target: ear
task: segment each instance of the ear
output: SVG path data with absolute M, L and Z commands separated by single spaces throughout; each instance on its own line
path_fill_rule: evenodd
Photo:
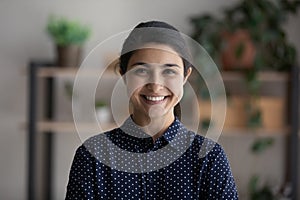
M 191 74 L 192 72 L 192 67 L 189 67 L 187 71 L 186 76 L 185 75 L 183 83 L 184 85 Z
M 126 74 L 122 75 L 122 79 L 125 85 L 127 84 L 126 79 L 126 75 L 124 75 Z

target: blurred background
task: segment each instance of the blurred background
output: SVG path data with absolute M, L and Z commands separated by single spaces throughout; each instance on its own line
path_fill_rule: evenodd
M 223 1 L 215 0 L 190 0 L 186 1 L 176 0 L 152 1 L 130 0 L 126 1 L 116 0 L 61 1 L 13 0 L 0 0 L 0 70 L 0 90 L 1 94 L 0 103 L 1 130 L 0 139 L 0 199 L 24 200 L 28 198 L 28 165 L 29 133 L 27 127 L 29 107 L 29 76 L 28 71 L 30 63 L 40 67 L 47 64 L 58 66 L 67 66 L 37 73 L 38 81 L 34 83 L 38 88 L 35 94 L 39 102 L 32 104 L 37 110 L 38 116 L 33 125 L 39 125 L 36 132 L 34 180 L 33 195 L 37 199 L 64 199 L 70 167 L 76 148 L 82 143 L 75 130 L 66 122 L 72 120 L 70 105 L 70 96 L 75 66 L 100 42 L 117 33 L 132 28 L 141 21 L 156 20 L 165 21 L 175 26 L 183 33 L 192 37 L 202 44 L 216 62 L 221 72 L 226 87 L 228 108 L 224 131 L 219 140 L 228 155 L 241 199 L 290 199 L 292 186 L 290 177 L 300 180 L 292 166 L 300 168 L 299 162 L 293 165 L 291 160 L 299 151 L 289 151 L 296 142 L 289 142 L 292 121 L 291 110 L 297 110 L 298 103 L 292 105 L 290 101 L 299 91 L 292 92 L 291 75 L 292 68 L 299 61 L 300 43 L 300 15 L 297 8 L 299 4 L 295 1 L 252 1 L 230 0 Z M 75 60 L 65 61 L 69 53 L 63 53 L 62 60 L 58 60 L 58 46 L 64 46 L 69 42 L 59 38 L 59 30 L 55 30 L 55 20 L 50 24 L 50 16 L 61 16 L 78 22 L 88 27 L 75 40 L 75 44 L 81 47 L 81 56 L 75 52 Z M 201 116 L 200 128 L 204 131 L 210 123 L 214 125 L 214 119 L 210 119 L 210 103 L 201 79 L 196 78 L 191 81 L 199 92 L 199 105 L 203 112 Z M 51 117 L 59 124 L 45 123 L 41 125 L 37 123 L 42 121 L 50 96 L 46 96 L 49 84 L 41 79 L 55 78 L 54 103 L 51 108 L 56 115 Z M 110 113 L 104 110 L 109 106 L 101 96 L 95 107 L 103 108 L 98 117 L 110 126 L 111 122 Z M 47 154 L 49 141 L 49 131 L 51 135 L 52 147 L 51 154 Z M 115 52 L 107 52 L 103 60 L 116 56 Z M 45 174 L 49 168 L 47 160 L 51 160 L 50 177 Z M 74 31 L 81 29 L 79 24 L 73 23 Z M 109 87 L 100 90 L 109 90 Z M 295 127 L 299 122 L 293 123 Z M 73 66 L 70 71 L 68 66 Z M 295 139 L 299 141 L 299 136 Z

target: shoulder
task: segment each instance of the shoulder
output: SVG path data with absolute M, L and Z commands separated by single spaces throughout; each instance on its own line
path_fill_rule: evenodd
M 225 156 L 225 152 L 222 146 L 218 142 L 206 137 L 199 134 L 194 133 L 193 131 L 189 131 L 188 134 L 192 136 L 194 138 L 192 144 L 192 148 L 197 151 L 199 157 L 201 158 L 208 157 L 210 158 L 219 156 L 220 154 L 224 154 Z
M 83 146 L 85 146 L 87 148 L 93 148 L 101 146 L 105 143 L 102 143 L 119 133 L 119 128 L 116 128 L 111 130 L 103 132 L 104 133 L 99 133 L 87 139 L 83 142 Z
M 104 156 L 105 155 L 109 155 L 110 152 L 115 149 L 115 145 L 114 143 L 119 139 L 122 134 L 119 128 L 117 128 L 101 133 L 97 134 L 91 137 L 84 141 L 82 145 L 77 149 L 77 152 L 82 153 L 86 153 L 90 155 L 91 157 L 95 157 L 97 159 Z

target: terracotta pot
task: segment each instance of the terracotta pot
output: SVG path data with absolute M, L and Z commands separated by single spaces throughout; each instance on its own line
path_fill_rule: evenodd
M 79 67 L 81 59 L 81 47 L 77 45 L 70 45 L 68 46 L 57 46 L 57 62 L 58 66 L 63 67 Z
M 226 32 L 222 33 L 222 35 L 224 43 L 224 47 L 222 51 L 221 52 L 221 58 L 222 66 L 224 70 L 240 69 L 248 69 L 254 66 L 254 62 L 256 50 L 254 45 L 251 39 L 249 32 L 245 30 L 240 29 L 232 33 L 228 32 Z M 240 55 L 237 54 L 238 51 L 240 51 Z

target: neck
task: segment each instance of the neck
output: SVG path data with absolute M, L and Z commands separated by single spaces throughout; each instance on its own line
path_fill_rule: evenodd
M 173 113 L 172 112 L 169 116 L 165 116 L 157 117 L 150 118 L 149 116 L 144 117 L 138 116 L 133 114 L 132 117 L 133 121 L 142 128 L 142 130 L 153 138 L 153 142 L 154 141 L 158 138 L 164 134 L 164 133 L 173 122 L 175 118 Z

